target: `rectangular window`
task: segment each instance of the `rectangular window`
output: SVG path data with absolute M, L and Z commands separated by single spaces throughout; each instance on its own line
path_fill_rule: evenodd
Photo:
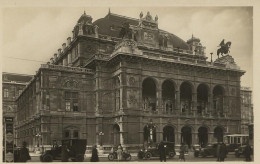
M 68 101 L 66 101 L 66 111 L 70 111 L 70 102 Z
M 78 93 L 79 92 L 65 92 L 66 109 L 66 111 L 72 111 L 77 112 L 79 111 L 78 100 L 78 96 L 79 98 Z
M 4 89 L 4 98 L 8 98 L 9 97 L 9 93 L 8 89 Z
M 73 138 L 78 138 L 79 136 L 78 131 L 74 131 L 73 136 Z
M 78 104 L 79 103 L 75 102 L 73 104 L 73 110 L 74 112 L 78 112 Z
M 65 131 L 64 133 L 64 137 L 67 138 L 71 137 L 70 136 L 70 132 L 69 131 Z

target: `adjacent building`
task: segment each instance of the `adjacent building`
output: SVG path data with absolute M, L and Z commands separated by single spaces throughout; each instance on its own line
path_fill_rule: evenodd
M 248 87 L 241 87 L 241 92 L 240 90 L 241 98 L 241 132 L 245 134 L 249 134 L 249 125 L 253 124 L 254 122 L 253 112 L 252 95 L 252 90 Z
M 2 110 L 2 114 L 3 118 L 8 117 L 12 117 L 14 118 L 14 122 L 16 122 L 16 117 L 17 107 L 16 100 L 23 90 L 33 77 L 32 75 L 17 74 L 13 73 L 9 73 L 3 72 L 2 75 L 2 106 L 3 104 Z M 3 129 L 4 131 L 6 130 L 4 129 Z
M 192 36 L 187 42 L 173 34 L 158 28 L 158 16 L 152 17 L 149 12 L 144 16 L 143 12 L 138 19 L 118 15 L 109 12 L 105 17 L 92 22 L 92 17 L 84 13 L 77 22 L 73 30 L 72 37 L 67 37 L 67 43 L 63 43 L 61 48 L 53 56 L 48 63 L 41 66 L 36 74 L 17 99 L 17 123 L 16 127 L 18 142 L 27 141 L 32 150 L 36 145 L 48 149 L 54 140 L 74 138 L 81 138 L 86 139 L 89 146 L 96 144 L 107 148 L 120 143 L 125 147 L 134 148 L 154 142 L 167 141 L 172 141 L 177 144 L 184 143 L 189 145 L 196 144 L 205 144 L 209 142 L 222 141 L 225 134 L 241 133 L 241 122 L 240 79 L 244 72 L 236 64 L 232 56 L 227 55 L 209 63 L 204 52 L 205 47 L 200 43 L 200 39 Z

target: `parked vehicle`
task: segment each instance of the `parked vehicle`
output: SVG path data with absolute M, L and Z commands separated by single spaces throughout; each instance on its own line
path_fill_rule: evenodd
M 194 150 L 194 156 L 196 157 L 201 156 L 203 157 L 212 156 L 216 157 L 217 155 L 217 145 L 219 144 L 215 143 L 213 144 L 208 144 L 206 147 L 197 149 Z
M 131 154 L 125 151 L 123 151 L 122 154 L 122 159 L 126 161 L 130 161 L 131 159 Z M 117 154 L 117 153 L 115 150 L 114 152 L 109 154 L 108 157 L 109 160 L 112 161 L 118 159 Z
M 70 139 L 66 140 L 62 140 L 62 145 L 67 145 L 69 151 L 68 154 L 70 159 L 74 162 L 80 162 L 84 161 L 84 156 L 86 149 L 87 140 L 83 139 Z M 43 153 L 40 157 L 40 160 L 43 162 L 51 162 L 54 160 L 61 160 L 62 146 L 54 145 L 51 150 L 48 150 Z
M 239 158 L 239 157 L 243 156 L 244 158 L 245 154 L 245 149 L 246 145 L 242 145 L 244 146 L 241 146 L 237 149 L 235 149 L 235 156 Z M 252 156 L 253 152 L 253 151 L 251 153 Z M 253 150 L 253 148 L 251 146 L 252 150 Z
M 138 155 L 138 159 L 143 159 L 145 154 L 144 150 L 142 148 L 138 153 L 137 157 Z
M 159 157 L 160 154 L 158 148 L 159 144 L 155 144 L 157 145 L 153 145 L 147 146 L 149 147 L 145 150 L 143 152 L 143 149 L 141 153 L 141 151 L 137 154 L 140 154 L 140 159 L 144 158 L 145 159 L 150 159 L 152 157 Z M 169 142 L 163 141 L 165 142 L 162 142 L 164 146 L 166 149 L 166 156 L 170 157 L 168 158 L 173 158 L 176 154 L 175 150 L 175 146 L 174 142 Z
M 245 145 L 246 145 L 246 144 L 249 140 L 249 135 L 247 134 L 231 134 L 224 136 L 225 143 L 227 143 L 227 146 L 226 144 L 228 152 L 235 152 L 235 149 L 238 149 L 240 146 Z

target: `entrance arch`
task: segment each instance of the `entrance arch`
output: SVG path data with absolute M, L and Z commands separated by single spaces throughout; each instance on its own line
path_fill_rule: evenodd
M 202 126 L 202 128 L 201 126 L 198 130 L 199 146 L 200 145 L 203 147 L 207 145 L 208 141 L 208 129 L 207 128 Z
M 157 100 L 156 93 L 156 85 L 155 81 L 151 78 L 147 78 L 143 81 L 142 86 L 142 90 L 143 106 L 144 110 L 156 111 L 156 98 Z
M 187 126 L 184 126 L 181 130 L 181 142 L 188 145 L 190 149 L 192 142 L 192 131 L 191 127 Z
M 214 130 L 214 137 L 216 138 L 217 142 L 223 142 L 223 136 L 224 132 L 223 128 L 218 126 L 218 128 L 217 126 Z
M 164 127 L 163 130 L 163 141 L 175 142 L 175 135 L 174 128 L 171 126 L 168 125 Z
M 120 143 L 120 128 L 118 124 L 115 124 L 113 127 L 113 141 L 114 145 L 119 145 Z

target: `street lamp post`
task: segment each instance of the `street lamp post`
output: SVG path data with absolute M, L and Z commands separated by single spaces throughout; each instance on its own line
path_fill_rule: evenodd
M 36 151 L 39 152 L 40 152 L 39 143 L 39 138 L 42 136 L 40 135 L 42 134 L 38 133 L 35 135 L 37 139 L 37 146 Z
M 105 134 L 101 131 L 100 133 L 99 131 L 100 141 L 100 146 L 102 146 L 102 138 L 104 135 Z
M 39 147 L 39 139 L 41 136 L 41 134 L 39 133 L 36 134 L 37 140 L 37 147 Z

